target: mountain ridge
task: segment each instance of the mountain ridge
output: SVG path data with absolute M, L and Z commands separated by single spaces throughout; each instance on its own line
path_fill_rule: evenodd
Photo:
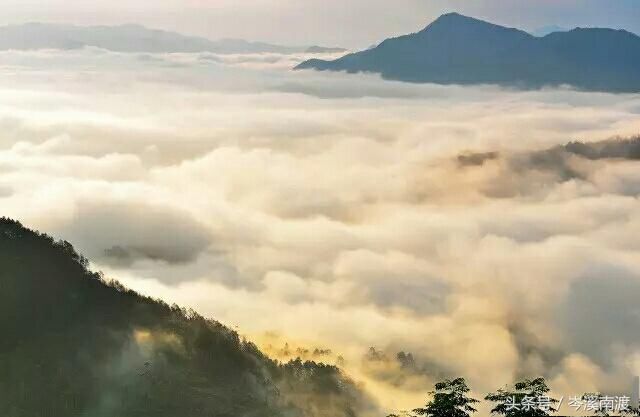
M 334 366 L 296 360 L 283 364 L 269 359 L 254 345 L 218 322 L 206 319 L 196 313 L 140 295 L 88 269 L 88 260 L 77 253 L 70 244 L 30 230 L 13 220 L 0 218 L 0 344 L 0 414 L 4 417 L 42 416 L 139 417 L 210 417 L 355 417 L 359 406 L 367 408 L 369 403 L 357 387 Z
M 640 37 L 628 31 L 603 28 L 578 28 L 565 32 L 555 32 L 542 37 L 537 37 L 519 29 L 505 27 L 456 13 L 447 13 L 417 32 L 385 40 L 374 48 L 346 55 L 333 61 L 314 59 L 303 62 L 293 69 L 299 70 L 304 69 L 378 73 L 385 79 L 421 83 L 454 84 L 494 84 L 528 89 L 567 85 L 584 90 L 622 92 L 640 92 Z
M 288 46 L 231 38 L 212 40 L 203 37 L 184 35 L 178 32 L 155 29 L 151 29 L 139 24 L 129 23 L 118 25 L 106 25 L 84 26 L 36 22 L 29 22 L 25 24 L 0 26 L 0 50 L 76 49 L 89 46 L 102 48 L 116 52 L 186 53 L 193 52 L 208 52 L 224 54 L 243 53 L 278 53 L 287 54 L 308 52 L 310 48 L 316 49 L 319 54 L 326 50 L 334 52 L 344 49 L 318 46 Z

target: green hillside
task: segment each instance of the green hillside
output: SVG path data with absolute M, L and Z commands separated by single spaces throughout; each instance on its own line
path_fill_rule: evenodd
M 368 403 L 358 389 L 336 367 L 310 362 L 294 361 L 284 365 L 270 360 L 253 345 L 219 323 L 157 300 L 140 296 L 116 283 L 106 283 L 102 276 L 89 270 L 87 260 L 76 252 L 70 244 L 24 228 L 20 223 L 2 218 L 0 224 L 0 410 L 2 417 L 139 417 L 148 416 L 275 417 L 279 416 L 322 417 L 356 416 Z

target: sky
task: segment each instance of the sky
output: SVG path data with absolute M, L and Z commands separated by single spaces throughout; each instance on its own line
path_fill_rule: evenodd
M 545 376 L 556 394 L 577 396 L 585 392 L 626 393 L 632 376 L 640 374 L 640 335 L 636 332 L 640 291 L 640 178 L 637 160 L 630 157 L 581 157 L 558 148 L 570 141 L 596 142 L 640 133 L 640 97 L 549 88 L 538 91 L 519 91 L 488 86 L 446 86 L 403 84 L 371 76 L 289 70 L 309 56 L 297 53 L 247 55 L 122 53 L 88 48 L 65 51 L 0 51 L 0 213 L 69 242 L 90 259 L 92 267 L 142 293 L 190 307 L 233 328 L 254 341 L 272 357 L 290 359 L 295 348 L 329 351 L 321 360 L 339 364 L 387 410 L 420 406 L 435 381 L 444 376 L 466 376 L 477 397 L 522 377 Z M 281 43 L 366 46 L 384 37 L 419 29 L 439 14 L 454 10 L 500 23 L 530 29 L 545 25 L 625 27 L 640 32 L 637 0 L 450 1 L 312 0 L 157 1 L 1 0 L 2 22 L 51 21 L 80 24 L 137 23 L 212 37 L 240 37 Z M 397 360 L 398 352 L 410 352 L 416 361 L 408 365 Z
M 240 38 L 292 45 L 319 44 L 352 48 L 364 48 L 385 38 L 418 30 L 443 13 L 455 11 L 497 23 L 529 30 L 551 25 L 571 28 L 579 26 L 601 26 L 627 29 L 640 34 L 640 5 L 637 0 L 463 0 L 245 0 L 173 0 L 159 1 L 95 0 L 90 2 L 78 0 L 1 0 L 0 5 L 0 22 L 5 24 L 38 21 L 69 23 L 84 25 L 134 23 L 217 39 L 227 37 Z

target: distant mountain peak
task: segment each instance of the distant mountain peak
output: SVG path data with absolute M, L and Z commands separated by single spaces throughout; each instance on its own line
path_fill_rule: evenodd
M 0 50 L 79 49 L 88 46 L 119 52 L 180 53 L 210 52 L 223 54 L 246 53 L 276 53 L 289 54 L 306 52 L 309 46 L 287 46 L 236 39 L 211 40 L 200 37 L 183 35 L 176 32 L 148 28 L 137 23 L 128 23 L 115 26 L 83 26 L 49 23 L 30 22 L 24 24 L 0 26 Z M 328 48 L 328 52 L 337 52 L 336 48 Z
M 566 32 L 570 30 L 570 28 L 568 28 L 556 25 L 548 25 L 536 29 L 531 32 L 532 35 L 539 37 L 543 37 L 549 34 L 557 32 Z
M 487 21 L 472 17 L 468 16 L 455 12 L 450 12 L 442 15 L 432 22 L 429 26 L 444 24 L 449 24 L 462 25 L 466 24 L 483 25 L 490 26 L 501 27 Z
M 483 20 L 465 15 L 455 12 L 450 12 L 442 15 L 424 28 L 420 33 L 436 32 L 453 33 L 468 35 L 470 31 L 486 33 L 491 32 L 507 32 L 518 33 L 522 36 L 532 36 L 525 32 L 517 29 L 502 26 Z
M 336 60 L 309 60 L 298 65 L 295 69 L 312 69 L 337 71 L 378 73 L 385 79 L 413 82 L 447 84 L 493 84 L 528 88 L 567 85 L 586 90 L 620 92 L 640 92 L 640 86 L 640 37 L 629 32 L 611 29 L 576 29 L 565 32 L 555 32 L 542 37 L 536 37 L 522 30 L 502 26 L 453 12 L 442 15 L 421 31 L 385 40 L 374 48 L 347 55 Z
M 435 20 L 443 19 L 462 18 L 470 18 L 457 12 L 449 12 L 443 14 L 437 19 Z
M 442 15 L 433 22 L 442 21 L 481 21 L 481 20 L 455 12 L 450 12 Z

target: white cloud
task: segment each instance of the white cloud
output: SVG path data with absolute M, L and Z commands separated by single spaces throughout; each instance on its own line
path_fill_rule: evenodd
M 560 390 L 602 390 L 620 383 L 633 369 L 640 343 L 619 328 L 616 314 L 600 318 L 610 327 L 609 340 L 593 342 L 598 349 L 582 349 L 576 344 L 586 333 L 566 331 L 573 313 L 581 311 L 571 298 L 580 289 L 583 299 L 594 287 L 588 271 L 605 281 L 612 277 L 635 289 L 640 272 L 636 232 L 639 221 L 637 161 L 624 160 L 583 160 L 574 156 L 559 160 L 582 174 L 563 178 L 556 162 L 535 165 L 528 157 L 533 151 L 577 139 L 591 141 L 639 132 L 638 97 L 558 91 L 518 92 L 486 87 L 407 86 L 367 76 L 286 72 L 277 68 L 237 68 L 235 63 L 201 63 L 198 56 L 159 56 L 154 60 L 87 50 L 68 54 L 38 53 L 37 59 L 9 56 L 0 81 L 0 200 L 4 214 L 72 241 L 110 275 L 141 291 L 190 306 L 256 337 L 271 330 L 306 344 L 328 346 L 345 357 L 347 369 L 390 406 L 416 407 L 434 376 L 428 373 L 395 387 L 362 368 L 362 356 L 371 345 L 389 352 L 410 351 L 428 369 L 467 376 L 478 391 L 495 389 L 522 375 L 545 373 Z M 460 166 L 457 156 L 465 151 L 498 152 L 498 157 L 476 166 Z M 610 354 L 611 364 L 602 363 L 602 355 Z M 182 67 L 165 66 L 166 61 L 182 63 Z

